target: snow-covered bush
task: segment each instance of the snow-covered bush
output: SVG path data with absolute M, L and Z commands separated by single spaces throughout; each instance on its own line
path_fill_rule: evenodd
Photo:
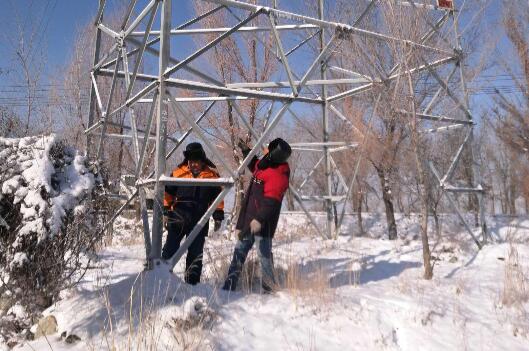
M 66 145 L 54 135 L 13 139 L 0 138 L 0 298 L 4 297 L 24 306 L 29 313 L 33 314 L 50 305 L 54 298 L 58 296 L 59 291 L 76 282 L 84 272 L 90 260 L 90 255 L 99 239 L 98 234 L 100 230 L 96 214 L 98 179 L 95 167 L 91 167 L 85 157 Z

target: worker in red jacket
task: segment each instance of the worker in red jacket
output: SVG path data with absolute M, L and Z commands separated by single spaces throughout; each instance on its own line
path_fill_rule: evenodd
M 268 152 L 260 161 L 256 156 L 250 163 L 249 168 L 253 171 L 253 176 L 243 200 L 236 227 L 238 241 L 235 247 L 233 257 L 223 289 L 231 291 L 235 290 L 237 282 L 248 253 L 256 241 L 261 268 L 262 286 L 264 292 L 268 293 L 274 291 L 275 281 L 273 272 L 272 241 L 277 225 L 280 213 L 282 200 L 289 186 L 290 169 L 287 161 L 291 154 L 291 148 L 287 142 L 282 139 L 278 138 L 269 143 Z M 251 151 L 245 144 L 239 144 L 245 157 Z

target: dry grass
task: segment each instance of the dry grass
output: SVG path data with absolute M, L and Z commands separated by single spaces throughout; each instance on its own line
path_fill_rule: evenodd
M 510 306 L 523 303 L 529 300 L 529 294 L 527 278 L 523 267 L 520 262 L 519 255 L 515 245 L 511 243 L 509 247 L 509 251 L 507 259 L 505 263 L 504 284 L 502 295 L 502 304 L 506 306 Z

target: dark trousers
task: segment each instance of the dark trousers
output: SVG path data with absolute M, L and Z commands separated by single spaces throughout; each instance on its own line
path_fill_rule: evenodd
M 188 249 L 186 259 L 185 282 L 192 285 L 196 285 L 200 280 L 203 264 L 203 251 L 205 242 L 205 238 L 208 230 L 207 225 L 192 242 Z M 168 233 L 167 238 L 162 250 L 162 258 L 166 260 L 170 259 L 177 251 L 183 238 L 188 235 L 192 227 L 187 226 L 176 223 L 168 224 Z
M 269 292 L 273 290 L 276 282 L 275 281 L 273 269 L 272 240 L 271 238 L 267 237 L 256 236 L 249 234 L 241 240 L 238 240 L 235 247 L 233 257 L 228 271 L 228 275 L 224 285 L 224 290 L 235 290 L 243 266 L 249 252 L 255 241 L 257 248 L 258 256 L 260 261 L 261 271 L 261 282 L 262 288 L 265 292 Z

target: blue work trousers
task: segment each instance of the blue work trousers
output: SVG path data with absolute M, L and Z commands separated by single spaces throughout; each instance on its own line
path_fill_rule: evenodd
M 237 242 L 235 247 L 233 257 L 229 269 L 227 278 L 223 288 L 226 290 L 235 290 L 243 266 L 249 252 L 255 241 L 257 248 L 261 270 L 261 284 L 264 291 L 269 292 L 273 291 L 276 282 L 274 277 L 273 266 L 272 239 L 268 237 L 255 236 L 250 234 Z

